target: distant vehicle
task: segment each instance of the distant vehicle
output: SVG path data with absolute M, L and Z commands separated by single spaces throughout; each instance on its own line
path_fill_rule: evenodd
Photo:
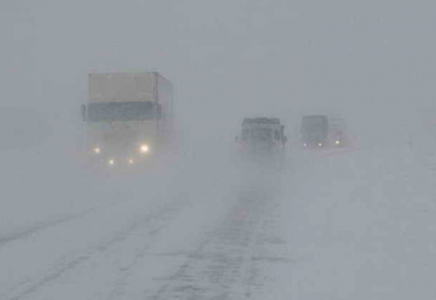
M 265 158 L 270 158 L 279 159 L 280 162 L 283 162 L 285 151 L 285 145 L 287 141 L 287 138 L 284 133 L 284 127 L 278 118 L 272 118 L 261 117 L 257 118 L 245 118 L 242 123 L 242 127 L 241 136 L 236 138 L 241 150 L 242 154 L 247 157 L 253 157 L 258 159 Z
M 306 148 L 320 148 L 343 147 L 347 144 L 346 138 L 345 123 L 343 119 L 337 116 L 321 115 L 307 115 L 302 117 L 301 127 L 300 129 L 302 145 Z
M 156 72 L 146 72 L 144 73 L 98 73 L 90 74 L 88 79 L 89 95 L 87 104 L 82 105 L 82 116 L 86 126 L 86 140 L 88 156 L 91 162 L 105 165 L 109 167 L 137 165 L 144 162 L 152 156 L 163 149 L 171 140 L 173 130 L 173 87 L 171 82 Z

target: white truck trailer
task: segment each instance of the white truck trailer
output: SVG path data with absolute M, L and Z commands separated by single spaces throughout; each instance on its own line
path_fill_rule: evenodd
M 82 105 L 82 116 L 85 124 L 87 155 L 92 163 L 102 164 L 112 168 L 120 165 L 129 166 L 141 164 L 165 149 L 170 144 L 173 133 L 173 86 L 171 82 L 156 72 L 145 72 L 143 73 L 97 73 L 89 74 L 88 81 L 88 87 L 89 91 L 87 104 Z

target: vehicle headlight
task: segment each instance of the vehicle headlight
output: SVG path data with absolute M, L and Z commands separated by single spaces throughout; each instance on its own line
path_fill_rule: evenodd
M 337 139 L 335 142 L 336 145 L 339 145 L 340 143 L 339 139 L 338 141 Z
M 322 143 L 318 143 L 318 146 L 321 147 L 324 145 Z
M 142 144 L 140 147 L 140 149 L 139 149 L 141 153 L 145 154 L 149 152 L 150 151 L 150 147 L 146 144 Z
M 114 165 L 115 164 L 115 160 L 114 159 L 110 159 L 108 162 L 109 165 Z
M 94 153 L 96 154 L 100 154 L 101 152 L 101 148 L 97 147 L 96 146 L 93 150 Z
M 129 159 L 128 162 L 129 164 L 133 164 L 134 162 L 134 160 L 133 159 Z

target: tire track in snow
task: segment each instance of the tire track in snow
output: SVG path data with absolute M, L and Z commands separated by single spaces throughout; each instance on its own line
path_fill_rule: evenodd
M 151 295 L 145 295 L 143 299 L 158 300 L 185 299 L 196 299 L 200 300 L 215 299 L 239 299 L 246 297 L 247 285 L 251 285 L 250 278 L 252 270 L 253 254 L 259 227 L 274 199 L 271 199 L 271 195 L 260 189 L 254 189 L 239 197 L 237 204 L 229 213 L 222 224 L 205 238 L 193 253 L 188 256 L 186 261 L 169 278 L 165 279 L 166 283 L 156 292 Z
M 290 265 L 294 263 L 287 248 L 286 235 L 283 231 L 280 222 L 283 220 L 281 214 L 283 207 L 275 206 L 269 213 L 268 217 L 263 219 L 260 225 L 254 246 L 251 253 L 251 263 L 245 278 L 244 287 L 240 298 L 253 299 L 265 299 L 274 298 L 271 294 L 271 287 L 282 280 L 283 269 L 291 269 Z M 292 272 L 287 276 L 292 277 Z M 277 299 L 281 299 L 279 296 Z
M 125 228 L 104 241 L 98 244 L 76 252 L 66 256 L 57 262 L 45 272 L 39 276 L 24 280 L 19 284 L 11 288 L 0 294 L 0 299 L 15 300 L 20 300 L 24 299 L 48 284 L 58 279 L 63 275 L 71 271 L 89 261 L 94 257 L 99 255 L 109 250 L 116 245 L 123 242 L 131 235 L 142 228 L 149 226 L 147 229 L 148 235 L 155 235 L 163 228 L 165 224 L 175 218 L 189 203 L 188 199 L 183 199 L 172 202 L 158 209 L 135 221 Z

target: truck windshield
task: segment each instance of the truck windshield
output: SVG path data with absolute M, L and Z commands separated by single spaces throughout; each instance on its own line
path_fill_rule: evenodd
M 157 119 L 159 115 L 159 111 L 157 103 L 153 102 L 110 102 L 106 103 L 92 103 L 88 105 L 87 112 L 87 121 L 93 122 L 106 121 L 138 120 L 144 120 Z
M 327 119 L 325 116 L 304 116 L 302 120 L 302 127 L 301 129 L 303 133 L 323 133 L 327 132 L 328 128 L 328 124 Z
M 243 130 L 242 135 L 242 140 L 247 141 L 264 141 L 271 140 L 272 138 L 272 130 L 268 128 L 247 128 Z

